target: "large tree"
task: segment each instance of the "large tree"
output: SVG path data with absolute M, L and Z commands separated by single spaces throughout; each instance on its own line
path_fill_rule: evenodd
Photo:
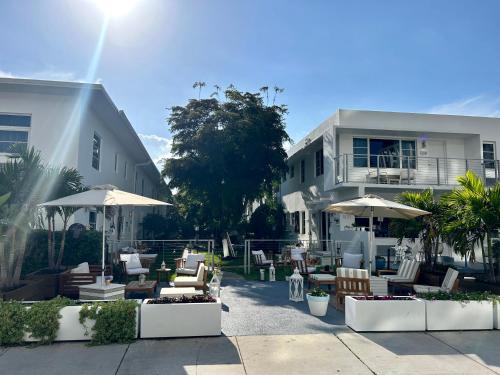
M 180 210 L 191 215 L 196 224 L 219 233 L 233 227 L 240 222 L 246 205 L 263 197 L 265 193 L 272 190 L 273 183 L 286 169 L 286 153 L 283 147 L 283 142 L 291 140 L 285 130 L 284 117 L 287 111 L 284 105 L 267 105 L 259 93 L 240 92 L 231 85 L 225 92 L 225 100 L 213 98 L 207 99 L 190 100 L 186 106 L 176 106 L 172 108 L 168 122 L 173 135 L 172 158 L 165 160 L 163 175 L 169 179 L 169 187 L 178 191 L 178 204 L 185 207 Z

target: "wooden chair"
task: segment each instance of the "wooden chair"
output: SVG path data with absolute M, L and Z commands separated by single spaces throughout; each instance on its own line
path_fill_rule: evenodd
M 369 274 L 367 270 L 361 269 L 341 268 L 343 267 L 337 269 L 336 286 L 336 295 L 337 309 L 343 305 L 346 296 L 367 296 L 371 295 Z
M 413 288 L 416 293 L 429 293 L 448 292 L 453 291 L 458 289 L 459 280 L 458 279 L 459 272 L 449 267 L 446 274 L 441 286 L 418 285 L 418 284 L 413 285 Z
M 197 272 L 195 276 L 176 276 L 173 282 L 175 287 L 183 287 L 181 288 L 189 287 L 193 287 L 198 290 L 208 290 L 207 286 L 208 268 L 203 264 L 205 263 L 200 263 Z
M 92 284 L 96 282 L 96 277 L 101 275 L 101 265 L 89 265 L 89 273 L 71 273 L 71 270 L 68 270 L 61 274 L 59 278 L 59 295 L 70 298 L 77 299 L 79 298 L 79 286 L 84 285 Z M 105 269 L 105 276 L 111 275 L 111 268 L 108 264 Z
M 272 260 L 268 260 L 263 250 L 260 250 L 256 251 L 252 251 L 252 255 L 254 259 L 254 265 L 261 268 L 264 267 L 269 267 L 273 262 Z
M 302 259 L 303 260 L 293 260 L 292 258 L 292 267 L 293 269 L 297 268 L 302 276 L 307 278 L 312 274 L 316 272 L 316 267 L 311 266 L 307 265 L 306 261 Z
M 123 275 L 128 283 L 129 276 L 138 276 L 142 274 L 149 274 L 150 270 L 142 266 L 139 256 L 139 254 L 120 254 L 120 264 L 122 268 Z
M 174 260 L 176 264 L 176 269 L 181 268 L 183 268 L 185 265 L 186 260 L 188 255 L 189 255 L 189 250 L 188 248 L 184 248 L 183 252 L 180 258 L 178 258 L 174 259 Z

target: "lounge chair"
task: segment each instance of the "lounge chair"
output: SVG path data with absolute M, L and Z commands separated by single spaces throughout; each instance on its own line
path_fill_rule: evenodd
M 341 267 L 337 268 L 336 287 L 336 296 L 337 308 L 342 306 L 346 296 L 366 296 L 371 295 L 369 274 L 367 270 L 363 269 L 354 269 Z
M 187 259 L 188 254 L 190 254 L 190 250 L 188 248 L 184 248 L 183 252 L 180 258 L 178 258 L 174 259 L 174 260 L 176 264 L 176 268 L 183 268 Z
M 102 270 L 100 265 L 90 265 L 86 262 L 85 262 L 78 265 L 78 267 L 68 270 L 62 273 L 59 278 L 59 295 L 77 299 L 79 298 L 79 286 L 84 285 L 92 284 L 96 282 L 96 278 L 101 275 Z M 106 265 L 105 271 L 105 275 L 112 275 L 110 265 Z
M 193 287 L 198 290 L 206 290 L 206 284 L 208 271 L 205 266 L 204 263 L 200 263 L 197 272 L 196 276 L 177 276 L 173 282 L 175 287 L 183 287 L 181 288 L 189 287 Z
M 417 284 L 413 285 L 413 288 L 416 293 L 432 293 L 445 292 L 449 292 L 458 288 L 458 279 L 459 272 L 449 267 L 446 274 L 441 287 L 437 286 L 421 285 Z
M 252 254 L 254 258 L 254 262 L 255 266 L 260 267 L 269 267 L 273 262 L 272 260 L 268 260 L 263 250 L 260 250 L 256 251 L 252 251 Z
M 299 272 L 303 277 L 307 277 L 312 274 L 316 272 L 316 267 L 315 267 L 308 265 L 304 259 L 296 260 L 292 260 L 292 267 L 293 269 L 298 268 Z
M 415 284 L 418 278 L 419 274 L 419 269 L 420 263 L 416 260 L 404 259 L 396 273 L 397 274 L 386 274 L 395 271 L 389 270 L 381 270 L 377 272 L 379 276 L 388 280 L 388 283 L 394 287 L 398 286 L 409 287 L 411 288 L 413 284 Z
M 140 259 L 139 254 L 120 254 L 120 264 L 121 262 L 123 272 L 128 281 L 128 276 L 138 276 L 142 274 L 149 274 L 149 269 L 142 266 Z
M 205 261 L 205 255 L 203 254 L 188 254 L 183 266 L 184 267 L 178 268 L 176 270 L 176 275 L 194 276 L 196 275 L 198 270 L 199 264 Z

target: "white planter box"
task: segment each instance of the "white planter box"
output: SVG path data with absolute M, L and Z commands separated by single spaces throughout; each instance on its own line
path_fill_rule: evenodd
M 500 329 L 500 302 L 498 302 L 494 304 L 494 328 L 496 329 Z
M 345 323 L 354 330 L 362 332 L 389 331 L 425 331 L 425 302 L 419 299 L 405 300 L 358 300 L 349 296 L 345 298 Z
M 90 341 L 92 333 L 91 329 L 92 329 L 96 321 L 87 319 L 85 325 L 88 329 L 89 335 L 85 335 L 86 329 L 79 321 L 79 313 L 81 309 L 81 305 L 76 306 L 69 306 L 63 307 L 60 311 L 61 318 L 59 320 L 60 326 L 55 341 Z M 24 335 L 24 342 L 35 342 L 40 340 L 30 337 L 30 332 L 26 332 Z M 139 319 L 139 306 L 136 309 L 136 337 L 138 337 Z M 141 303 L 139 299 L 137 303 Z M 93 301 L 85 301 L 89 303 Z M 103 302 L 102 300 L 97 302 Z
M 190 303 L 160 304 L 147 304 L 148 299 L 144 300 L 141 306 L 140 338 L 179 337 L 210 336 L 216 336 L 221 335 L 221 300 L 218 298 L 216 303 Z
M 431 301 L 425 300 L 426 310 L 426 324 L 427 330 L 484 330 L 493 328 L 493 303 L 490 301 L 469 301 L 465 302 L 455 301 Z

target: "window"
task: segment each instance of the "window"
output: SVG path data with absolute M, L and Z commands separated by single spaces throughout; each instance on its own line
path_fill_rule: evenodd
M 115 173 L 118 173 L 118 155 L 119 154 L 115 153 L 114 158 L 114 169 Z
M 495 144 L 492 142 L 483 142 L 483 151 L 482 149 L 484 164 L 485 168 L 492 169 L 496 168 L 495 167 Z
M 94 132 L 93 140 L 92 159 L 92 167 L 97 170 L 101 169 L 100 168 L 101 145 L 101 140 L 100 136 L 96 133 Z
M 27 115 L 0 114 L 0 127 L 2 128 L 0 131 L 0 153 L 11 153 L 21 149 L 26 149 L 28 142 L 28 129 L 31 125 L 31 117 Z
M 303 183 L 305 182 L 305 161 L 303 158 L 300 163 L 300 182 Z
M 294 231 L 295 233 L 299 233 L 300 229 L 300 220 L 299 211 L 297 211 L 293 213 L 293 221 Z
M 301 234 L 305 234 L 306 217 L 305 212 L 306 211 L 302 211 L 301 216 L 302 216 L 301 221 Z
M 96 228 L 96 211 L 90 211 L 89 214 L 89 228 L 95 230 Z
M 294 178 L 294 166 L 293 163 L 290 167 L 290 178 Z
M 324 174 L 324 166 L 323 149 L 319 149 L 321 150 L 316 151 L 315 156 L 315 175 L 318 176 L 319 176 Z
M 353 138 L 353 167 L 390 168 L 416 168 L 416 141 L 412 140 L 365 138 Z
M 126 181 L 127 177 L 127 161 L 124 161 L 124 178 Z

